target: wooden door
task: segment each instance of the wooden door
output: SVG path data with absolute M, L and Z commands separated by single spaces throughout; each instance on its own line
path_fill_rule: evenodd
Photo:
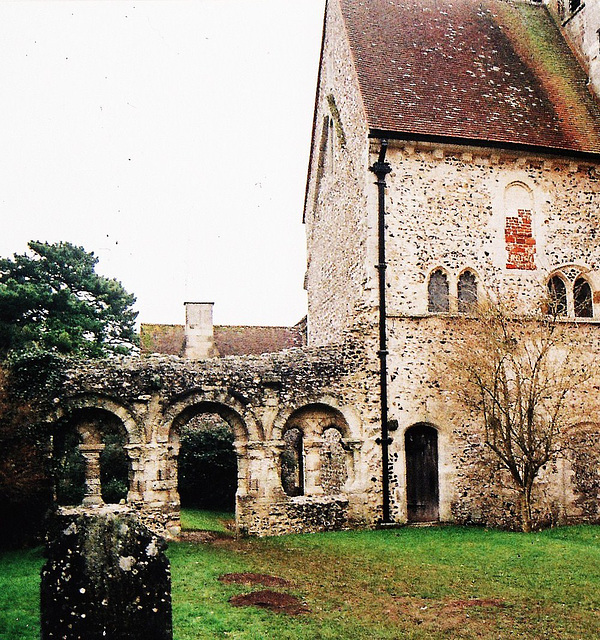
M 424 424 L 418 424 L 408 429 L 405 434 L 406 469 L 407 489 L 407 516 L 409 522 L 430 522 L 439 520 L 439 493 L 437 431 L 431 426 Z

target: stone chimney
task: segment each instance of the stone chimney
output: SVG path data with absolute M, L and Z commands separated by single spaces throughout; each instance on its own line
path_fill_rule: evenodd
M 214 303 L 210 302 L 201 303 L 199 302 L 185 302 L 186 317 L 185 328 L 185 344 L 184 357 L 194 360 L 198 360 L 218 356 L 214 341 L 213 324 L 213 309 Z

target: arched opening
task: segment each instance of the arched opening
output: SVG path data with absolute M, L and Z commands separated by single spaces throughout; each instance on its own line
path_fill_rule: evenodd
M 130 485 L 131 465 L 125 446 L 127 442 L 127 433 L 121 420 L 110 411 L 89 408 L 75 411 L 59 427 L 53 438 L 53 465 L 56 502 L 61 505 L 116 503 L 126 500 Z
M 449 300 L 449 283 L 446 275 L 441 269 L 437 269 L 430 274 L 428 286 L 428 311 L 431 313 L 437 313 L 448 312 L 450 307 Z
M 61 429 L 53 438 L 53 450 L 52 465 L 55 488 L 55 498 L 58 505 L 63 506 L 81 504 L 85 496 L 86 478 L 86 464 L 80 449 L 81 435 L 73 425 L 69 425 L 70 428 Z
M 561 277 L 555 274 L 548 282 L 549 308 L 550 315 L 557 316 L 566 316 L 568 311 L 567 292 L 565 283 Z
M 304 471 L 305 467 L 304 460 L 304 439 L 302 431 L 295 426 L 286 430 L 283 435 L 283 448 L 281 456 L 281 477 L 282 487 L 286 494 L 293 497 L 297 496 L 304 495 L 304 488 L 305 480 Z
M 457 294 L 458 300 L 458 309 L 459 313 L 469 313 L 475 310 L 478 300 L 478 293 L 477 280 L 475 274 L 467 269 L 460 276 L 458 282 Z
M 574 311 L 576 317 L 587 318 L 593 318 L 593 303 L 591 287 L 587 281 L 582 277 L 578 277 L 575 281 L 574 286 Z
M 111 504 L 116 504 L 127 499 L 130 480 L 130 462 L 125 447 L 127 443 L 127 436 L 124 426 L 118 418 L 104 421 L 102 437 L 103 450 L 100 454 L 100 472 L 101 494 L 103 502 Z
M 438 443 L 437 430 L 428 424 L 418 424 L 408 428 L 405 434 L 406 476 L 407 511 L 407 518 L 409 522 L 430 522 L 439 520 L 439 485 L 438 462 Z
M 235 445 L 236 441 L 235 420 L 234 412 L 216 403 L 201 403 L 185 410 L 173 423 L 172 436 L 178 440 L 177 487 L 182 509 L 215 511 L 231 514 L 235 512 L 235 499 L 238 486 L 238 469 Z
M 354 479 L 354 457 L 353 441 L 348 439 L 349 427 L 342 413 L 338 410 L 326 404 L 315 403 L 299 408 L 290 415 L 282 430 L 282 452 L 280 466 L 282 487 L 286 494 L 291 496 L 304 495 L 336 495 L 343 491 L 345 486 L 352 483 Z

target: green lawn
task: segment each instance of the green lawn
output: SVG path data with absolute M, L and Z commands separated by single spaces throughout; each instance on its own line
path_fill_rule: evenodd
M 176 543 L 169 546 L 173 578 L 173 600 L 175 640 L 225 638 L 256 639 L 391 639 L 484 638 L 563 639 L 600 638 L 600 527 L 587 526 L 554 529 L 532 535 L 456 527 L 332 533 L 243 540 L 217 539 L 211 544 Z M 42 560 L 40 550 L 0 554 L 0 639 L 5 640 L 29 640 L 38 639 L 37 601 L 38 575 Z M 228 601 L 231 596 L 265 587 L 222 584 L 217 577 L 230 572 L 266 573 L 288 579 L 292 586 L 272 588 L 296 595 L 306 603 L 310 612 L 295 617 L 254 608 L 233 608 Z

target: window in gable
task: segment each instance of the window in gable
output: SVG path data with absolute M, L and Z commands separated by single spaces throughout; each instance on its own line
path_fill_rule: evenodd
M 562 278 L 556 275 L 549 280 L 548 285 L 549 300 L 550 306 L 549 311 L 552 315 L 561 316 L 567 316 L 567 293 L 566 286 Z
M 576 279 L 574 286 L 574 309 L 576 317 L 589 318 L 593 317 L 593 313 L 592 292 L 589 283 L 584 278 L 580 277 Z
M 460 275 L 458 282 L 458 309 L 459 313 L 467 313 L 473 310 L 477 303 L 478 299 L 477 281 L 474 273 L 468 270 Z

